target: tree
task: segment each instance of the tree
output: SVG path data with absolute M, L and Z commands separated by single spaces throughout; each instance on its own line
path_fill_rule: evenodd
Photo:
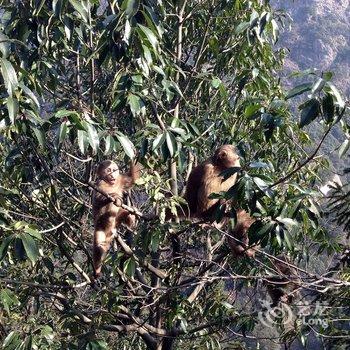
M 316 186 L 327 163 L 317 152 L 334 126 L 341 123 L 348 133 L 348 108 L 327 73 L 304 72 L 305 83 L 285 93 L 276 72 L 281 68 L 285 51 L 274 47 L 283 18 L 282 14 L 271 9 L 268 2 L 239 0 L 233 1 L 179 1 L 133 0 L 116 1 L 70 0 L 39 1 L 17 0 L 2 4 L 1 61 L 1 167 L 0 218 L 1 222 L 0 273 L 4 348 L 111 348 L 125 349 L 220 348 L 222 342 L 235 343 L 254 329 L 260 307 L 240 295 L 251 291 L 265 298 L 262 283 L 270 273 L 277 274 L 272 264 L 277 254 L 284 252 L 300 263 L 301 287 L 307 287 L 309 298 L 338 289 L 343 292 L 350 285 L 343 273 L 329 278 L 326 265 L 311 270 L 307 259 L 317 251 L 327 256 L 342 249 L 321 224 Z M 237 184 L 226 193 L 216 194 L 251 212 L 257 219 L 250 232 L 250 241 L 262 246 L 256 259 L 232 259 L 224 239 L 229 230 L 208 229 L 186 222 L 164 223 L 165 209 L 174 210 L 182 200 L 180 194 L 193 164 L 211 154 L 217 145 L 236 142 L 243 164 Z M 104 277 L 99 287 L 91 286 L 91 213 L 90 198 L 94 163 L 110 157 L 125 163 L 136 153 L 144 168 L 143 175 L 133 197 L 140 213 L 138 228 L 134 233 L 117 234 L 117 247 L 105 264 Z M 314 146 L 304 126 L 317 125 L 324 133 Z M 303 96 L 298 122 L 289 102 L 296 96 Z M 289 334 L 303 338 L 310 329 L 298 326 Z M 342 324 L 335 324 L 328 336 L 345 333 Z M 317 331 L 322 335 L 330 330 L 320 327 Z M 287 337 L 280 337 L 281 342 L 289 343 Z

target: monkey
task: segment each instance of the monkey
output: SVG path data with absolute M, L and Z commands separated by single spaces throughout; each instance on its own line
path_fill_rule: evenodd
M 188 206 L 187 212 L 189 211 L 188 216 L 191 217 L 207 220 L 212 218 L 213 214 L 220 203 L 220 199 L 210 199 L 209 196 L 212 193 L 224 192 L 230 189 L 236 182 L 237 178 L 237 174 L 234 174 L 225 180 L 220 174 L 225 170 L 232 167 L 240 167 L 240 160 L 235 148 L 233 145 L 226 144 L 221 146 L 215 151 L 213 156 L 196 166 L 190 173 L 186 187 L 185 196 Z M 183 208 L 185 213 L 187 211 Z
M 280 303 L 291 304 L 295 298 L 299 293 L 296 291 L 299 287 L 297 282 L 300 282 L 300 279 L 295 269 L 292 267 L 284 263 L 285 262 L 290 264 L 290 260 L 284 255 L 280 255 L 275 258 L 280 260 L 274 260 L 273 263 L 274 266 L 282 276 L 280 277 L 269 277 L 267 283 L 267 290 L 272 302 L 271 306 L 276 307 Z
M 92 206 L 94 225 L 93 252 L 93 259 L 94 277 L 99 278 L 101 274 L 102 263 L 111 245 L 117 227 L 123 223 L 132 230 L 135 224 L 135 216 L 128 211 L 115 204 L 103 194 L 95 190 L 92 197 Z M 135 181 L 139 176 L 139 168 L 131 162 L 129 173 L 125 174 L 121 174 L 116 163 L 110 160 L 107 160 L 100 163 L 97 168 L 97 174 L 98 178 L 97 189 L 118 201 L 122 204 L 124 192 L 132 187 Z
M 237 212 L 237 223 L 230 232 L 230 236 L 228 236 L 228 243 L 232 253 L 234 257 L 243 257 L 241 256 L 254 257 L 255 255 L 255 251 L 254 247 L 248 249 L 249 243 L 249 239 L 247 233 L 250 227 L 256 220 L 250 216 L 244 209 L 238 209 Z M 233 239 L 236 238 L 237 240 Z M 240 242 L 236 241 L 239 240 Z

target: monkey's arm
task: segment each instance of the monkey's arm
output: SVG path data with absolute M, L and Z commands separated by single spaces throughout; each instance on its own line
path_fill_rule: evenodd
M 105 195 L 96 191 L 94 191 L 93 198 L 93 203 L 95 206 L 102 207 L 112 202 L 113 200 L 113 196 L 110 194 L 105 193 L 110 197 L 108 197 Z
M 138 164 L 134 164 L 132 160 L 131 162 L 129 171 L 127 174 L 123 174 L 123 186 L 124 190 L 127 190 L 131 188 L 135 182 L 140 176 L 140 168 Z

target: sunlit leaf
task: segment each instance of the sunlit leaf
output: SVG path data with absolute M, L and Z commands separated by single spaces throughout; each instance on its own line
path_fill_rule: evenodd
M 45 134 L 43 130 L 39 128 L 33 127 L 32 128 L 32 129 L 36 137 L 39 144 L 42 148 L 45 148 Z
M 79 149 L 82 154 L 85 154 L 89 143 L 88 139 L 88 135 L 86 131 L 82 130 L 78 130 L 77 134 L 78 138 L 78 143 Z
M 1 71 L 5 84 L 8 93 L 11 97 L 13 94 L 14 90 L 16 90 L 18 86 L 18 82 L 16 73 L 12 65 L 7 59 L 3 58 L 1 58 Z
M 84 4 L 84 1 L 70 0 L 69 1 L 74 8 L 80 15 L 85 22 L 88 23 L 89 19 L 89 15 L 88 10 L 83 4 Z
M 2 57 L 7 58 L 10 52 L 10 41 L 6 35 L 4 33 L 0 32 L 0 50 L 2 54 Z
M 161 133 L 163 134 L 158 135 L 154 140 L 152 144 L 152 149 L 153 151 L 160 147 L 161 147 L 165 140 L 165 133 Z
M 290 99 L 291 98 L 299 95 L 303 93 L 311 90 L 312 86 L 312 84 L 310 83 L 304 83 L 297 86 L 290 90 L 286 96 L 286 99 Z
M 116 136 L 118 140 L 121 144 L 124 150 L 124 151 L 130 159 L 133 159 L 135 156 L 135 148 L 132 142 L 126 136 L 119 132 L 118 133 L 117 131 Z
M 92 124 L 86 123 L 84 123 L 87 129 L 87 134 L 89 143 L 93 150 L 94 154 L 96 154 L 99 146 L 99 139 L 98 134 L 95 128 Z
M 221 82 L 222 81 L 218 78 L 213 78 L 211 82 L 211 84 L 214 88 L 218 88 L 220 86 Z
M 107 137 L 105 139 L 105 150 L 104 154 L 107 155 L 113 152 L 115 143 L 113 137 L 111 135 L 107 135 Z
M 327 82 L 326 85 L 327 89 L 328 87 L 327 91 L 335 97 L 337 105 L 341 108 L 344 108 L 345 104 L 345 102 L 342 97 L 339 91 L 335 86 L 335 85 L 330 82 Z
M 4 308 L 7 313 L 10 314 L 10 307 L 19 303 L 15 293 L 10 290 L 6 288 L 0 290 L 0 301 Z
M 121 8 L 125 10 L 125 13 L 128 17 L 129 18 L 133 16 L 138 12 L 140 5 L 140 0 L 124 0 Z
M 10 121 L 12 124 L 15 122 L 15 119 L 18 113 L 19 105 L 18 106 L 18 101 L 12 97 L 8 97 L 6 101 L 8 111 L 9 115 Z
M 36 243 L 32 237 L 28 234 L 24 234 L 20 236 L 26 253 L 28 257 L 32 262 L 34 264 L 39 256 L 39 251 Z
M 128 276 L 133 277 L 135 273 L 136 269 L 136 264 L 134 259 L 130 257 L 130 258 L 125 261 L 123 270 Z
M 138 24 L 138 26 L 145 35 L 152 46 L 155 52 L 156 51 L 157 53 L 159 45 L 158 40 L 155 34 L 148 28 L 140 24 Z
M 7 350 L 5 349 L 11 350 L 18 349 L 21 342 L 19 335 L 20 334 L 15 331 L 11 331 L 6 337 L 4 340 L 3 345 L 2 345 L 4 350 Z
M 67 122 L 65 121 L 61 123 L 59 131 L 58 140 L 59 145 L 61 145 L 64 141 L 66 137 L 68 128 Z
M 312 87 L 311 92 L 312 94 L 316 94 L 316 93 L 320 92 L 325 85 L 326 81 L 323 79 L 321 78 L 320 77 Z
M 350 144 L 350 139 L 346 139 L 342 144 L 339 149 L 339 157 L 343 157 L 347 152 L 349 150 Z

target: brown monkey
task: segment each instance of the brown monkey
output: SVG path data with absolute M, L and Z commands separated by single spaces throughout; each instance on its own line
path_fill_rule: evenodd
M 269 277 L 267 284 L 267 290 L 271 298 L 272 302 L 272 307 L 278 306 L 279 302 L 288 304 L 292 303 L 294 298 L 298 295 L 297 289 L 299 288 L 298 283 L 300 279 L 295 269 L 283 262 L 290 264 L 290 259 L 283 255 L 275 257 L 280 260 L 274 260 L 273 263 L 274 266 L 282 276 L 274 277 Z
M 94 274 L 97 279 L 101 273 L 102 263 L 112 242 L 117 227 L 124 223 L 131 229 L 135 223 L 135 217 L 128 211 L 114 204 L 109 198 L 95 190 L 92 198 L 94 225 L 93 256 Z M 116 163 L 109 160 L 101 162 L 98 166 L 97 171 L 98 180 L 97 187 L 101 192 L 105 193 L 122 204 L 124 191 L 130 189 L 139 175 L 139 169 L 132 163 L 128 174 L 120 174 L 119 169 Z
M 234 257 L 242 257 L 244 254 L 248 257 L 254 257 L 255 253 L 254 247 L 248 249 L 249 243 L 249 239 L 247 233 L 250 227 L 255 220 L 244 210 L 240 209 L 237 212 L 237 222 L 233 229 L 230 232 L 230 236 L 228 236 L 228 243 L 230 247 L 232 253 Z M 237 240 L 233 239 L 236 238 Z
M 189 216 L 204 219 L 210 219 L 212 216 L 219 203 L 219 199 L 210 199 L 208 198 L 211 193 L 216 193 L 229 190 L 236 182 L 237 174 L 231 176 L 225 180 L 220 174 L 225 170 L 232 167 L 240 167 L 240 161 L 234 146 L 232 145 L 223 145 L 218 148 L 212 157 L 203 162 L 193 169 L 189 176 L 186 188 L 185 197 L 187 201 L 189 210 Z

